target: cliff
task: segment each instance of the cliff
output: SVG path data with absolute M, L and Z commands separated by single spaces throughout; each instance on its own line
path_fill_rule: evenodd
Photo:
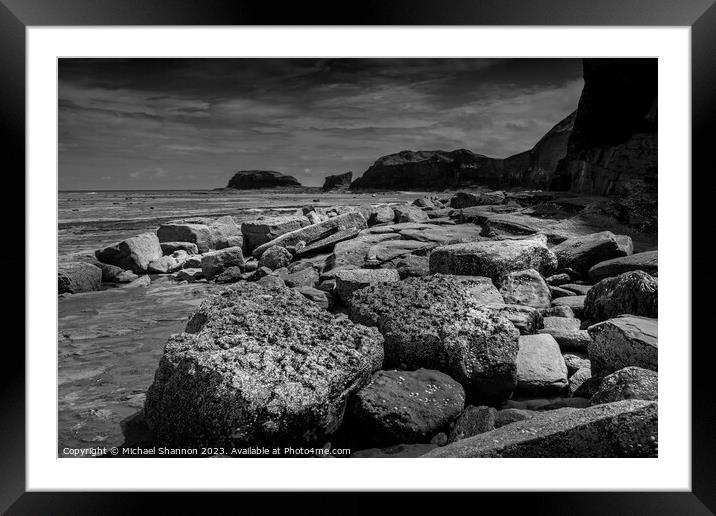
M 351 184 L 353 172 L 351 171 L 342 174 L 330 175 L 325 178 L 322 190 L 327 191 L 344 188 L 348 188 Z
M 250 189 L 267 188 L 291 186 L 302 186 L 294 177 L 282 174 L 275 171 L 253 170 L 243 170 L 235 173 L 228 183 L 227 188 L 242 189 Z

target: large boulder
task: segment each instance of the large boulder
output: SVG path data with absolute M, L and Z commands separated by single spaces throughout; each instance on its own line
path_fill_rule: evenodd
M 66 262 L 58 264 L 58 294 L 69 293 L 75 293 L 99 290 L 101 285 L 103 272 L 100 268 L 85 262 Z
M 276 171 L 262 170 L 243 170 L 235 173 L 228 183 L 226 188 L 243 189 L 251 189 L 302 186 L 293 176 L 285 175 Z
M 543 317 L 539 310 L 531 307 L 497 302 L 498 303 L 490 303 L 486 304 L 485 308 L 496 314 L 506 318 L 515 326 L 522 335 L 532 334 L 537 332 L 543 325 Z
M 387 365 L 405 369 L 429 368 L 442 371 L 461 383 L 469 396 L 476 400 L 499 401 L 508 398 L 516 384 L 516 361 L 519 333 L 510 321 L 498 315 L 476 299 L 471 291 L 471 286 L 481 286 L 483 280 L 438 275 L 405 279 L 399 282 L 370 286 L 355 292 L 349 301 L 349 315 L 354 322 L 378 326 L 385 338 L 385 359 Z
M 500 280 L 500 291 L 505 303 L 521 305 L 537 308 L 548 308 L 551 304 L 552 298 L 550 290 L 542 276 L 532 268 L 527 270 L 512 272 L 506 274 Z
M 323 191 L 327 191 L 339 189 L 345 189 L 349 188 L 352 181 L 352 171 L 350 171 L 342 174 L 330 175 L 325 178 L 322 188 Z
M 146 232 L 107 247 L 96 251 L 96 257 L 101 262 L 117 266 L 122 268 L 131 270 L 136 273 L 142 273 L 146 272 L 149 263 L 164 256 L 156 233 Z
M 360 212 L 356 211 L 352 211 L 328 219 L 319 223 L 306 226 L 283 234 L 272 240 L 261 245 L 254 249 L 252 253 L 254 257 L 258 259 L 265 250 L 272 246 L 277 245 L 283 247 L 295 246 L 301 242 L 305 245 L 309 245 L 319 240 L 326 238 L 331 235 L 347 229 L 366 229 L 367 225 L 366 220 Z
M 658 320 L 649 318 L 630 316 L 620 316 L 589 327 L 588 331 L 592 339 L 589 345 L 588 350 L 593 375 L 602 377 L 628 366 L 634 366 L 658 371 Z
M 428 457 L 460 458 L 465 457 L 531 457 L 656 457 L 658 452 L 658 402 L 627 400 L 613 403 L 599 405 L 583 409 L 565 408 L 534 413 L 533 417 L 502 426 L 494 430 L 435 449 L 423 456 Z
M 207 280 L 211 280 L 220 274 L 226 269 L 230 267 L 242 267 L 244 264 L 244 259 L 241 247 L 232 247 L 209 252 L 202 255 L 201 266 L 204 276 Z
M 280 269 L 289 265 L 293 257 L 290 252 L 283 247 L 278 246 L 274 246 L 267 249 L 258 260 L 258 267 L 267 267 L 272 270 Z
M 637 270 L 643 271 L 654 277 L 658 276 L 658 250 L 643 252 L 626 256 L 612 259 L 600 262 L 590 268 L 588 272 L 590 280 L 596 283 L 606 278 L 618 276 L 627 272 Z
M 199 446 L 268 445 L 319 443 L 337 430 L 341 423 L 349 396 L 366 385 L 383 360 L 382 337 L 375 329 L 353 324 L 343 317 L 335 317 L 291 289 L 262 287 L 253 283 L 242 282 L 206 300 L 190 318 L 185 332 L 170 338 L 146 398 L 145 413 L 158 443 L 173 446 Z
M 184 263 L 189 256 L 186 251 L 181 250 L 177 250 L 170 255 L 166 255 L 149 263 L 147 267 L 147 272 L 152 273 L 158 273 L 163 274 L 175 272 L 182 269 Z
M 400 277 L 396 269 L 346 269 L 344 270 L 338 270 L 335 275 L 336 283 L 336 292 L 338 296 L 346 305 L 354 292 L 365 287 L 382 283 L 395 282 L 399 281 Z
M 631 254 L 631 238 L 624 236 L 618 237 L 609 231 L 573 237 L 551 248 L 557 257 L 560 268 L 571 268 L 582 274 L 586 274 L 592 266 L 602 261 Z
M 488 278 L 471 276 L 456 276 L 436 274 L 431 276 L 411 277 L 402 281 L 370 286 L 353 293 L 348 306 L 349 317 L 356 323 L 372 326 L 379 326 L 382 317 L 414 305 L 428 308 L 433 303 L 454 301 L 456 306 L 470 302 L 479 305 L 490 303 L 501 302 L 501 297 Z
M 453 423 L 448 434 L 448 442 L 455 442 L 455 441 L 493 430 L 496 422 L 496 409 L 492 407 L 469 405 Z
M 415 206 L 406 204 L 404 205 L 397 205 L 393 207 L 395 215 L 395 221 L 399 223 L 422 222 L 427 222 L 429 218 L 426 212 Z
M 658 373 L 652 370 L 631 366 L 619 370 L 605 377 L 602 381 L 597 391 L 590 399 L 590 405 L 594 405 L 613 402 L 628 399 L 653 400 L 658 400 Z
M 355 394 L 350 403 L 350 427 L 359 437 L 376 445 L 385 445 L 403 443 L 409 444 L 429 441 L 434 434 L 448 429 L 449 424 L 464 410 L 465 394 L 462 386 L 447 375 L 438 371 L 423 369 L 413 371 L 380 371 L 374 374 L 369 384 Z
M 517 357 L 517 388 L 521 393 L 529 395 L 538 395 L 559 393 L 568 385 L 568 371 L 559 346 L 552 336 L 544 334 L 519 336 L 519 351 Z
M 194 222 L 167 222 L 166 224 L 162 224 L 156 232 L 160 242 L 189 242 L 195 244 L 200 254 L 217 248 L 217 243 L 228 236 L 222 233 L 222 228 L 226 229 L 228 225 L 213 226 L 204 223 Z
M 251 252 L 257 247 L 271 241 L 280 236 L 286 233 L 305 227 L 309 225 L 309 220 L 304 216 L 293 216 L 283 216 L 263 217 L 249 221 L 244 221 L 241 226 L 241 231 L 244 236 L 247 252 Z
M 371 206 L 371 212 L 367 220 L 368 226 L 373 226 L 379 224 L 385 224 L 394 222 L 395 218 L 395 213 L 392 207 L 388 205 L 383 204 L 383 205 Z
M 430 273 L 437 273 L 485 276 L 497 280 L 506 273 L 528 269 L 534 269 L 544 276 L 549 275 L 557 267 L 557 260 L 555 256 L 546 246 L 546 239 L 542 236 L 528 239 L 518 240 L 483 241 L 479 242 L 454 244 L 436 248 L 432 252 L 430 258 Z
M 630 271 L 613 278 L 603 279 L 587 293 L 584 305 L 584 318 L 592 322 L 598 322 L 624 314 L 649 317 L 654 318 L 658 317 L 658 281 L 643 271 Z

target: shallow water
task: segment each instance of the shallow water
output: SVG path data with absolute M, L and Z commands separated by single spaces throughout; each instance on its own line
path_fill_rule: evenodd
M 210 293 L 224 287 L 206 283 L 180 284 L 168 277 L 154 276 L 149 287 L 125 288 L 109 288 L 102 291 L 63 296 L 58 299 L 58 455 L 67 456 L 61 451 L 67 447 L 116 446 L 124 442 L 119 422 L 142 408 L 146 390 L 150 385 L 167 339 L 171 334 L 183 331 L 189 314 Z M 417 197 L 416 193 L 397 193 L 375 198 L 371 195 L 310 193 L 299 194 L 202 192 L 59 192 L 59 258 L 75 252 L 92 252 L 99 247 L 146 231 L 155 230 L 162 221 L 186 217 L 233 215 L 240 221 L 271 213 L 292 213 L 302 206 L 311 203 L 317 206 L 349 205 L 367 202 L 396 202 Z

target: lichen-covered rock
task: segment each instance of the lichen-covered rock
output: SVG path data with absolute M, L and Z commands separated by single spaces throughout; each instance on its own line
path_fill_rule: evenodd
M 95 253 L 97 259 L 101 262 L 117 266 L 122 268 L 131 270 L 136 273 L 142 273 L 146 272 L 149 263 L 164 256 L 157 235 L 151 232 L 146 232 L 99 250 Z
M 522 335 L 534 334 L 542 328 L 543 324 L 543 317 L 539 310 L 531 307 L 518 305 L 498 303 L 490 303 L 485 306 L 485 308 L 496 314 L 506 318 L 517 328 Z
M 241 282 L 206 300 L 190 318 L 184 333 L 171 337 L 147 394 L 145 413 L 158 443 L 174 446 L 218 446 L 316 443 L 335 432 L 342 422 L 348 397 L 364 386 L 383 361 L 382 337 L 375 329 L 353 324 L 344 317 L 335 317 L 291 289 L 262 287 L 253 283 Z
M 233 247 L 220 250 L 212 251 L 206 253 L 202 255 L 201 266 L 204 276 L 208 280 L 213 279 L 220 274 L 226 269 L 230 267 L 242 267 L 244 263 L 243 253 L 241 247 Z
M 69 293 L 75 293 L 99 290 L 102 282 L 102 270 L 94 265 L 84 262 L 66 262 L 58 264 L 58 294 Z
M 257 247 L 271 241 L 280 236 L 286 233 L 305 227 L 309 225 L 309 220 L 304 216 L 290 215 L 292 216 L 283 216 L 263 217 L 249 221 L 244 221 L 241 226 L 241 231 L 244 237 L 247 252 L 251 252 Z
M 470 397 L 492 401 L 506 399 L 514 390 L 518 332 L 510 321 L 494 312 L 473 297 L 470 287 L 482 285 L 483 280 L 439 275 L 434 275 L 367 287 L 354 293 L 349 302 L 349 314 L 352 320 L 362 324 L 378 326 L 385 338 L 386 364 L 404 369 L 428 368 L 442 371 L 461 383 Z
M 592 366 L 592 375 L 597 376 L 605 376 L 625 367 L 634 366 L 658 371 L 658 320 L 649 318 L 630 316 L 620 316 L 589 327 L 588 331 L 592 339 L 589 345 L 588 353 Z
M 594 323 L 624 314 L 654 318 L 658 317 L 658 281 L 643 271 L 631 271 L 612 278 L 603 279 L 587 293 L 584 305 L 584 318 Z
M 631 238 L 622 235 L 618 237 L 608 230 L 602 232 L 572 237 L 553 247 L 552 250 L 558 258 L 560 268 L 571 268 L 585 275 L 593 265 L 606 260 L 631 254 Z
M 435 273 L 486 276 L 497 280 L 506 273 L 528 269 L 534 269 L 542 275 L 548 275 L 556 268 L 557 260 L 555 256 L 546 246 L 546 240 L 543 236 L 521 240 L 510 240 L 488 241 L 455 244 L 439 247 L 433 250 L 430 257 L 430 272 Z
M 216 283 L 235 283 L 243 279 L 243 272 L 241 267 L 235 266 L 230 266 L 221 272 L 215 279 Z
M 423 307 L 429 307 L 431 303 L 447 301 L 454 301 L 456 305 L 467 303 L 468 301 L 482 305 L 502 298 L 488 278 L 472 276 L 457 276 L 436 274 L 429 276 L 409 278 L 399 282 L 392 282 L 387 284 L 366 287 L 354 293 L 348 306 L 350 318 L 357 323 L 372 326 L 378 326 L 381 316 L 404 309 L 414 304 Z
M 455 441 L 493 430 L 495 427 L 496 409 L 492 407 L 470 405 L 464 410 L 451 426 L 449 434 L 447 437 L 447 442 L 455 442 Z
M 272 270 L 275 270 L 287 266 L 293 258 L 290 252 L 283 247 L 277 246 L 272 246 L 265 251 L 258 260 L 258 267 L 266 267 Z
M 394 269 L 348 269 L 337 271 L 335 275 L 336 283 L 336 292 L 338 296 L 346 305 L 354 292 L 365 287 L 382 283 L 396 282 L 400 280 L 398 272 Z
M 582 409 L 568 408 L 538 412 L 531 418 L 506 425 L 489 432 L 455 442 L 428 452 L 424 457 L 642 457 L 656 457 L 658 452 L 658 403 L 639 400 L 626 400 Z
M 535 395 L 558 393 L 566 387 L 568 382 L 568 372 L 558 344 L 550 335 L 544 334 L 540 335 L 525 335 L 519 337 L 519 351 L 517 357 L 517 389 L 524 394 Z
M 535 269 L 527 269 L 527 270 L 511 272 L 500 278 L 500 291 L 505 303 L 528 306 L 535 308 L 546 308 L 550 306 L 552 298 L 549 288 L 540 274 Z
M 598 389 L 590 400 L 590 405 L 594 405 L 613 402 L 628 399 L 653 400 L 658 400 L 658 376 L 657 372 L 650 370 L 632 366 L 621 369 L 605 377 L 602 381 Z
M 635 270 L 641 270 L 654 277 L 658 276 L 658 250 L 643 252 L 622 257 L 616 258 L 597 263 L 588 270 L 589 279 L 596 283 L 606 278 L 618 276 L 623 273 Z
M 465 402 L 465 394 L 462 386 L 447 375 L 438 371 L 423 369 L 412 371 L 380 371 L 374 374 L 369 384 L 355 394 L 350 403 L 350 427 L 359 437 L 378 445 L 426 442 L 436 433 L 447 429 L 451 421 L 457 417 L 463 409 Z

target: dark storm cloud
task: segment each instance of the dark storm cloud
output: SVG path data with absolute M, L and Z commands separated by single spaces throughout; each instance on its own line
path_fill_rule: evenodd
M 253 168 L 278 170 L 295 176 L 306 185 L 321 185 L 324 175 L 352 170 L 358 175 L 380 156 L 406 149 L 421 150 L 465 148 L 494 157 L 504 157 L 530 148 L 552 126 L 576 108 L 582 85 L 580 60 L 568 59 L 79 59 L 63 59 L 59 67 L 59 115 L 60 187 L 66 189 L 135 188 L 209 188 L 224 186 L 232 171 Z

